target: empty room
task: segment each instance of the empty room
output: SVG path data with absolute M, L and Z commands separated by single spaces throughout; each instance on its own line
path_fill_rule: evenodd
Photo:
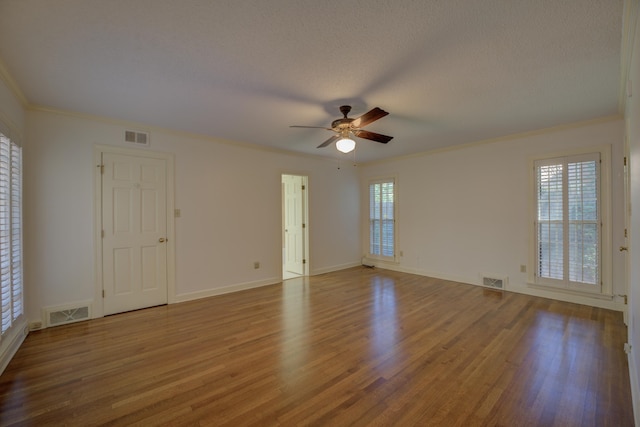
M 0 0 L 0 426 L 176 425 L 246 426 L 640 426 L 640 259 L 635 253 L 640 243 L 640 0 L 437 1 L 73 0 Z

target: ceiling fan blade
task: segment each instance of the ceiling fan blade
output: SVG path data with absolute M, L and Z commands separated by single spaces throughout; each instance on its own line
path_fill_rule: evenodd
M 389 113 L 377 107 L 373 108 L 373 109 L 352 121 L 351 124 L 353 128 L 360 128 L 365 126 L 389 114 Z
M 393 137 L 363 130 L 353 130 L 353 134 L 358 137 L 374 141 L 386 144 L 390 141 Z
M 333 129 L 325 127 L 311 126 L 303 126 L 293 125 L 288 127 L 293 128 L 309 128 L 318 129 L 333 130 Z
M 325 141 L 316 148 L 322 148 L 327 146 L 340 139 L 340 135 L 336 134 Z

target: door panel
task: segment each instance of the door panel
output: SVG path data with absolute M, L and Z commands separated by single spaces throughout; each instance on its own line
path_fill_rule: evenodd
M 104 172 L 102 176 L 102 221 L 104 236 L 102 240 L 103 269 L 104 315 L 163 304 L 167 303 L 166 196 L 166 160 L 110 153 L 103 153 Z
M 303 261 L 304 257 L 303 210 L 303 193 L 302 189 L 303 181 L 303 177 L 299 176 L 285 175 L 283 179 L 285 186 L 285 254 L 285 271 L 301 275 L 304 274 L 304 268 Z

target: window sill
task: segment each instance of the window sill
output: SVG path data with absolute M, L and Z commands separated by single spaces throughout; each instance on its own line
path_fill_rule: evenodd
M 612 301 L 615 295 L 609 294 L 595 293 L 576 290 L 543 285 L 528 282 L 527 286 L 535 289 L 554 292 L 592 298 L 601 300 L 605 300 Z

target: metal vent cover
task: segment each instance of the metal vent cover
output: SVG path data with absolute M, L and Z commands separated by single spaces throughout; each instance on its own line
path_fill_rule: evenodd
M 506 285 L 507 279 L 506 277 L 497 277 L 483 276 L 482 278 L 482 282 L 483 286 L 485 286 L 498 289 L 504 289 L 505 285 Z
M 125 142 L 132 143 L 132 144 L 148 146 L 149 144 L 149 134 L 144 132 L 140 132 L 129 130 L 125 130 Z
M 88 305 L 56 310 L 47 310 L 47 326 L 56 326 L 90 319 L 90 309 Z

